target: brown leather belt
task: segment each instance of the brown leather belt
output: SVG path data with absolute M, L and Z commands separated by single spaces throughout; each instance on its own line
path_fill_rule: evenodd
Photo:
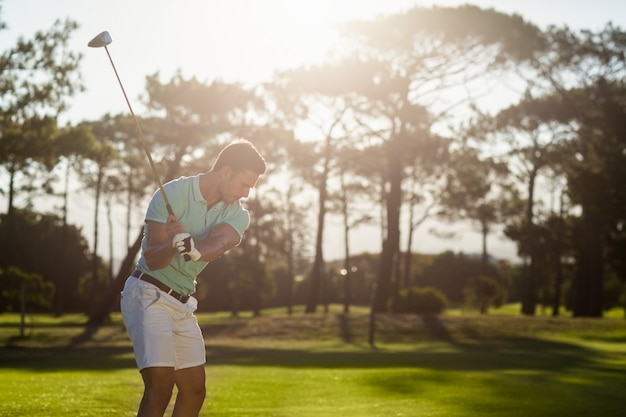
M 177 292 L 167 286 L 160 281 L 153 277 L 138 270 L 136 270 L 130 275 L 138 279 L 149 283 L 155 286 L 164 292 L 173 297 L 179 301 L 184 304 L 190 299 L 190 295 L 184 295 Z

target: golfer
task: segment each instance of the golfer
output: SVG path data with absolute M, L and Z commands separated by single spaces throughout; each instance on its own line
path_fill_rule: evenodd
M 194 315 L 198 302 L 192 295 L 195 291 L 196 277 L 209 263 L 240 243 L 244 232 L 250 223 L 250 215 L 238 200 L 246 198 L 266 168 L 265 161 L 254 146 L 246 140 L 238 140 L 223 148 L 210 171 L 195 176 L 179 178 L 164 185 L 164 190 L 171 205 L 174 215 L 169 214 L 160 191 L 154 193 L 146 213 L 141 255 L 135 270 L 125 283 L 121 299 L 121 309 L 125 326 L 133 345 L 136 362 L 144 381 L 144 392 L 138 413 L 138 417 L 163 416 L 171 398 L 174 385 L 179 389 L 172 416 L 198 416 L 205 397 L 205 348 L 203 336 Z

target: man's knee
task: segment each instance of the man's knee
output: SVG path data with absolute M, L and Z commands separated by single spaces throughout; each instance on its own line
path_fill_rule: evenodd
M 170 397 L 172 393 L 175 383 L 174 368 L 147 368 L 141 371 L 144 382 L 146 392 L 154 393 L 163 396 Z
M 176 384 L 180 394 L 197 399 L 204 399 L 206 395 L 205 376 L 204 367 L 196 367 L 177 371 Z
M 206 396 L 206 388 L 204 384 L 197 383 L 190 385 L 185 386 L 179 391 L 184 395 L 192 397 L 198 400 L 203 400 Z

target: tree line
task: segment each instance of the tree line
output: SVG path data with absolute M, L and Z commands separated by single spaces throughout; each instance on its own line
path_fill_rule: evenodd
M 369 305 L 373 314 L 395 310 L 401 291 L 417 286 L 437 287 L 454 302 L 463 302 L 469 291 L 501 294 L 521 302 L 523 315 L 534 315 L 538 306 L 550 306 L 555 316 L 564 305 L 577 316 L 599 317 L 609 306 L 625 305 L 626 195 L 621 181 L 626 177 L 625 72 L 626 32 L 609 23 L 598 32 L 557 27 L 541 29 L 521 17 L 468 5 L 455 8 L 417 8 L 371 20 L 346 23 L 343 51 L 316 66 L 278 71 L 270 82 L 252 87 L 219 81 L 203 82 L 177 74 L 164 82 L 158 72 L 146 77 L 146 113 L 139 120 L 164 181 L 207 170 L 217 150 L 232 138 L 245 137 L 258 147 L 268 162 L 268 173 L 245 204 L 254 218 L 241 247 L 209 266 L 200 278 L 199 293 L 212 308 L 259 311 L 263 306 L 304 304 L 309 314 L 328 302 Z M 141 212 L 155 187 L 129 115 L 105 115 L 100 119 L 60 127 L 56 121 L 73 95 L 80 90 L 80 53 L 67 49 L 68 40 L 77 25 L 68 19 L 0 54 L 1 113 L 0 118 L 0 157 L 8 206 L 0 221 L 1 312 L 15 308 L 18 283 L 27 281 L 51 302 L 38 305 L 61 313 L 71 305 L 87 312 L 93 325 L 105 320 L 137 256 L 143 229 L 131 223 L 132 213 Z M 467 220 L 482 234 L 482 254 L 478 259 L 454 254 L 418 255 L 411 250 L 416 230 L 432 217 L 444 221 Z M 128 251 L 117 271 L 111 270 L 112 255 L 97 247 L 101 209 L 111 223 L 112 204 L 125 207 Z M 76 174 L 95 201 L 93 249 L 67 219 L 70 175 Z M 383 250 L 378 254 L 355 254 L 350 251 L 351 231 L 363 224 L 378 226 Z M 522 265 L 495 262 L 489 255 L 488 236 L 501 232 L 517 243 Z M 344 253 L 329 260 L 323 244 L 329 216 L 341 220 Z M 60 204 L 47 213 L 35 213 L 31 201 L 43 191 Z M 484 97 L 495 97 L 506 104 L 493 107 Z

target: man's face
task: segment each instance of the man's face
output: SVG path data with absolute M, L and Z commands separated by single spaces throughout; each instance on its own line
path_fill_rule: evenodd
M 229 204 L 239 200 L 239 199 L 248 197 L 251 188 L 255 186 L 258 180 L 259 176 L 258 174 L 250 170 L 240 171 L 232 171 L 229 167 L 225 167 L 222 173 L 223 179 L 220 189 L 222 200 Z

